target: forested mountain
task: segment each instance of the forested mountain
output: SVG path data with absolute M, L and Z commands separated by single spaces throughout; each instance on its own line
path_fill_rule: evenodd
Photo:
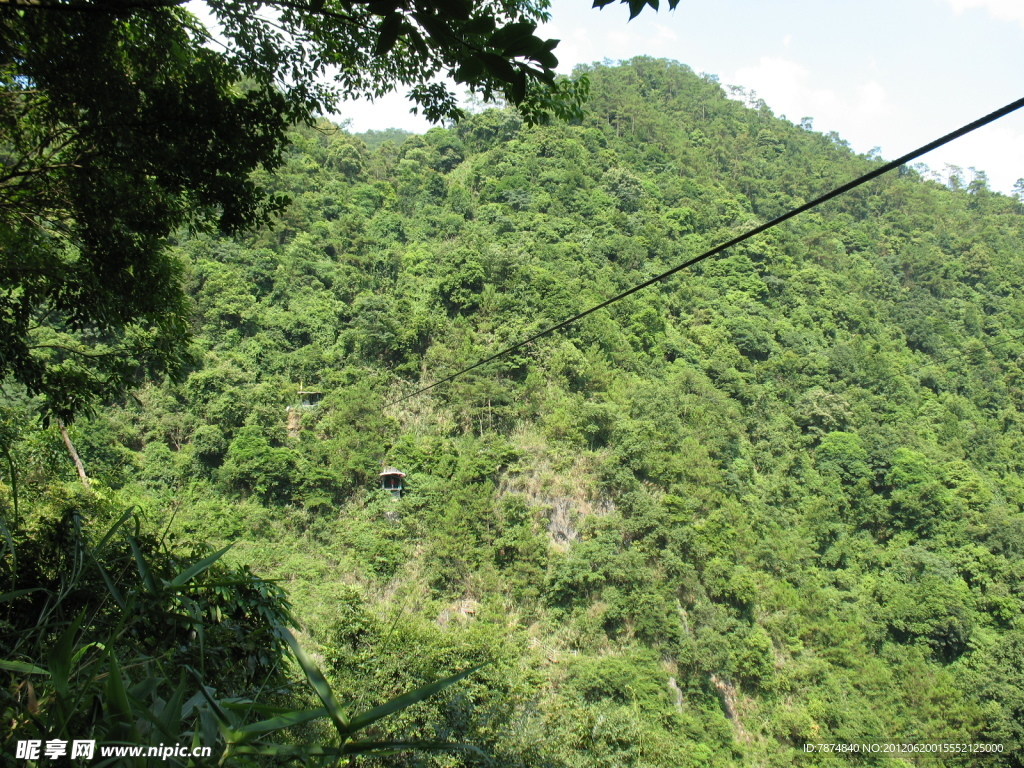
M 989 191 L 982 173 L 940 184 L 910 167 L 871 183 L 532 345 L 418 396 L 401 397 L 853 178 L 882 161 L 856 154 L 839 138 L 775 117 L 764 104 L 731 100 L 715 80 L 673 62 L 638 59 L 620 66 L 589 66 L 590 112 L 580 123 L 528 128 L 510 111 L 491 110 L 398 143 L 374 135 L 375 147 L 326 123 L 294 132 L 287 165 L 257 182 L 293 200 L 276 227 L 241 238 L 183 232 L 175 245 L 193 298 L 196 366 L 180 383 L 153 384 L 69 429 L 93 489 L 82 492 L 58 430 L 32 424 L 28 401 L 11 392 L 4 405 L 4 450 L 20 487 L 5 486 L 4 505 L 18 492 L 26 530 L 44 531 L 71 508 L 99 521 L 135 506 L 144 531 L 169 535 L 181 552 L 234 545 L 224 558 L 287 589 L 299 627 L 340 699 L 363 710 L 434 678 L 489 661 L 461 684 L 378 725 L 377 736 L 455 740 L 481 749 L 360 759 L 359 765 L 644 766 L 902 765 L 908 757 L 805 753 L 806 743 L 874 742 L 1002 745 L 1002 753 L 930 755 L 929 765 L 1021 766 L 1024 747 L 1024 335 L 1022 202 Z M 382 464 L 407 473 L 401 500 L 378 488 Z

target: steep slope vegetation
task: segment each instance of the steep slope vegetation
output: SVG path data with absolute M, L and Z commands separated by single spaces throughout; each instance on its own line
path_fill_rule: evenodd
M 876 756 L 804 754 L 807 742 L 1001 743 L 1002 755 L 938 756 L 934 765 L 1018 766 L 1024 743 L 1024 513 L 1024 370 L 1024 306 L 1020 298 L 1024 220 L 1020 202 L 991 192 L 980 175 L 942 185 L 906 168 L 460 379 L 394 405 L 393 400 L 858 175 L 879 160 L 853 154 L 844 143 L 727 98 L 716 82 L 676 63 L 641 59 L 616 67 L 592 66 L 592 113 L 583 124 L 526 129 L 508 112 L 495 111 L 375 149 L 332 127 L 298 132 L 287 170 L 271 183 L 295 201 L 278 228 L 239 242 L 197 235 L 176 246 L 189 268 L 201 365 L 180 385 L 154 386 L 72 430 L 88 469 L 117 503 L 141 505 L 155 531 L 169 526 L 182 543 L 236 544 L 230 556 L 264 576 L 285 579 L 310 643 L 316 644 L 342 694 L 363 706 L 485 658 L 492 662 L 470 684 L 387 725 L 390 733 L 466 740 L 507 766 L 681 766 L 891 764 Z M 43 500 L 57 467 L 55 435 L 24 435 L 19 451 L 39 480 L 28 492 Z M 380 758 L 380 765 L 483 765 L 480 755 Z M 374 487 L 382 462 L 407 472 L 407 491 L 399 502 Z M 313 408 L 299 405 L 299 388 L 324 394 Z

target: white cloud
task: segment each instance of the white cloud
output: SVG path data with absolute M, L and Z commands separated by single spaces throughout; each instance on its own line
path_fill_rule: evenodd
M 923 157 L 923 161 L 933 168 L 942 169 L 945 164 L 955 165 L 965 169 L 972 167 L 986 172 L 992 189 L 1008 194 L 1017 179 L 1024 178 L 1024 130 L 998 124 L 988 126 L 958 140 L 943 148 Z
M 660 24 L 654 24 L 654 27 L 657 32 L 656 36 L 659 41 L 668 42 L 674 42 L 678 40 L 678 36 L 676 32 L 667 26 Z
M 382 130 L 392 127 L 398 127 L 415 132 L 426 132 L 432 125 L 421 116 L 414 116 L 409 113 L 413 105 L 403 94 L 396 92 L 381 97 L 372 102 L 366 99 L 351 100 L 341 103 L 337 113 L 331 116 L 335 121 L 351 120 L 350 128 L 351 132 L 361 132 L 369 130 Z
M 858 103 L 857 108 L 859 113 L 870 117 L 883 115 L 891 108 L 887 103 L 885 90 L 879 83 L 872 81 L 858 86 Z
M 650 39 L 646 36 L 635 32 L 636 26 L 632 27 L 625 26 L 620 31 L 607 32 L 607 40 L 613 44 L 613 48 L 608 52 L 626 50 L 636 50 L 646 41 Z M 606 54 L 606 58 L 614 58 Z
M 886 89 L 877 80 L 866 81 L 846 90 L 814 86 L 814 73 L 794 61 L 775 57 L 762 57 L 757 65 L 738 69 L 722 81 L 740 85 L 763 99 L 776 114 L 784 114 L 794 123 L 806 116 L 814 117 L 814 130 L 825 132 L 836 130 L 858 152 L 865 152 L 874 147 L 881 147 L 884 157 L 891 159 L 935 137 L 930 133 L 921 134 L 921 130 L 934 130 L 913 122 L 907 112 L 890 98 Z M 979 130 L 923 157 L 921 161 L 940 171 L 947 164 L 986 171 L 992 188 L 1007 193 L 1018 178 L 1024 177 L 1024 123 L 1002 123 Z
M 598 50 L 602 45 L 595 39 L 600 36 L 579 25 L 550 22 L 541 27 L 537 33 L 539 37 L 556 39 L 560 41 L 554 52 L 559 61 L 558 72 L 568 74 L 578 64 L 601 59 Z
M 811 72 L 796 62 L 782 58 L 765 56 L 760 58 L 757 66 L 739 68 L 731 75 L 724 78 L 725 82 L 737 84 L 754 91 L 778 114 L 785 114 L 796 122 L 803 116 L 821 117 L 836 110 L 840 106 L 840 99 L 833 90 L 825 88 L 814 88 L 811 84 Z
M 962 13 L 967 10 L 978 8 L 986 9 L 992 17 L 1002 21 L 1014 22 L 1024 27 L 1024 4 L 1019 0 L 947 0 L 949 4 L 956 13 Z
M 833 126 L 844 125 L 844 137 L 856 140 L 855 136 L 847 136 L 851 131 L 851 126 L 860 127 L 876 126 L 893 116 L 893 107 L 883 86 L 874 80 L 859 84 L 851 92 L 840 92 L 831 88 L 814 87 L 812 72 L 794 61 L 775 57 L 762 57 L 757 66 L 738 69 L 726 80 L 754 91 L 778 114 L 784 114 L 794 122 L 805 116 L 810 116 L 826 124 L 818 126 L 820 130 L 831 130 Z

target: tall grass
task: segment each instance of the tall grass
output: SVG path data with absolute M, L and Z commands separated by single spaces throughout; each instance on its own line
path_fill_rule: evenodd
M 0 751 L 4 759 L 14 759 L 17 741 L 93 740 L 102 745 L 185 745 L 213 747 L 212 758 L 117 757 L 99 761 L 99 751 L 87 765 L 151 766 L 264 765 L 298 761 L 305 765 L 336 765 L 360 755 L 471 747 L 444 742 L 413 742 L 364 738 L 366 729 L 381 719 L 412 706 L 470 675 L 478 666 L 414 690 L 364 712 L 348 713 L 292 632 L 297 627 L 284 592 L 277 585 L 222 562 L 228 548 L 183 559 L 162 542 L 142 534 L 137 516 L 130 510 L 108 524 L 99 536 L 90 536 L 81 512 L 73 508 L 57 519 L 31 527 L 0 523 L 0 656 Z M 309 733 L 325 734 L 316 745 L 294 743 Z M 299 673 L 315 697 L 304 707 Z

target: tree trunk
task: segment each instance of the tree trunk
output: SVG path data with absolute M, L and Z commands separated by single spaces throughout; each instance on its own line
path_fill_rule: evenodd
M 65 425 L 62 420 L 57 419 L 57 423 L 64 442 L 74 463 L 80 479 L 84 487 L 88 489 L 90 486 L 83 464 L 71 440 Z

